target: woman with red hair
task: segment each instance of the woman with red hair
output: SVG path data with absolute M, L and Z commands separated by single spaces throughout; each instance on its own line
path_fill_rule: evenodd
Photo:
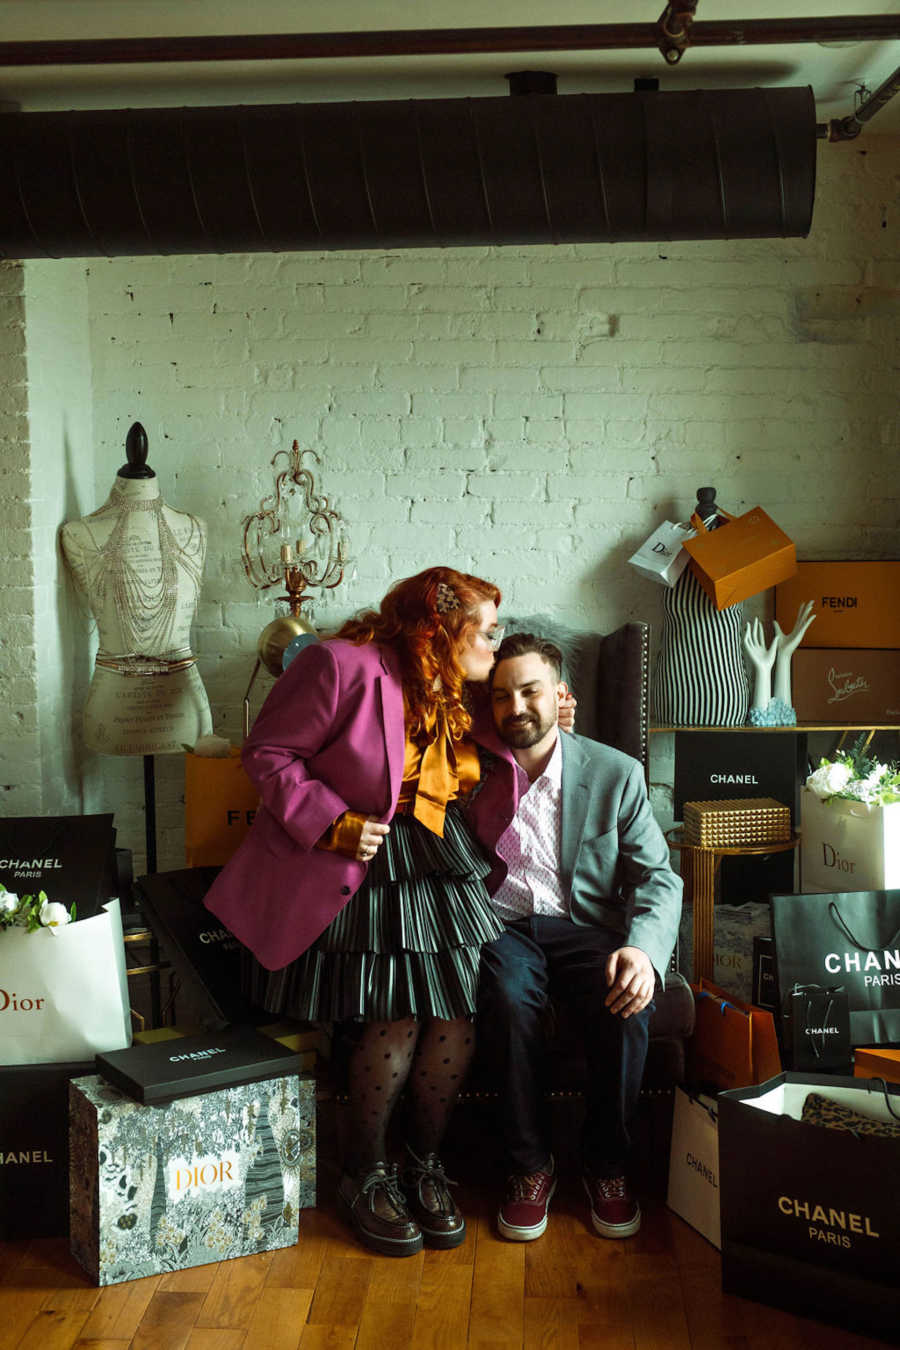
M 423 1246 L 454 1247 L 464 1240 L 465 1222 L 453 1200 L 439 1157 L 442 1135 L 474 1049 L 472 1024 L 481 947 L 504 931 L 484 887 L 489 865 L 466 825 L 461 804 L 480 779 L 466 684 L 486 682 L 503 632 L 497 625 L 498 588 L 448 567 L 433 567 L 393 585 L 379 607 L 344 625 L 335 638 L 308 645 L 292 660 L 271 691 L 244 746 L 243 763 L 260 793 L 260 808 L 247 839 L 217 879 L 205 902 L 253 953 L 252 995 L 271 1012 L 312 1020 L 359 1023 L 349 1062 L 350 1140 L 339 1196 L 362 1241 L 380 1252 L 407 1256 Z M 386 1131 L 402 1089 L 409 1097 L 408 1155 L 402 1174 L 387 1160 Z

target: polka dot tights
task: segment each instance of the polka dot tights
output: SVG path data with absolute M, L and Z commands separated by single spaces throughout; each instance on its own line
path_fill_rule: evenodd
M 419 1156 L 439 1150 L 450 1114 L 474 1052 L 474 1026 L 468 1019 L 445 1020 L 433 1018 L 421 1022 L 414 1019 L 366 1024 L 350 1056 L 348 1078 L 351 1120 L 347 1167 L 355 1172 L 387 1158 L 386 1134 L 392 1113 L 404 1088 L 408 1088 L 409 1110 L 409 1144 Z

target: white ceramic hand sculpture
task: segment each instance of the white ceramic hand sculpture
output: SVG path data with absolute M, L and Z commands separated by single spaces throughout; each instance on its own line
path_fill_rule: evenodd
M 774 626 L 777 651 L 773 689 L 773 697 L 782 700 L 786 705 L 791 706 L 791 684 L 790 665 L 792 656 L 815 617 L 813 601 L 807 601 L 799 608 L 795 624 L 790 633 L 784 634 L 776 619 Z
M 790 663 L 793 654 L 815 617 L 813 610 L 814 602 L 809 600 L 800 607 L 795 624 L 790 633 L 785 634 L 778 623 L 774 621 L 774 636 L 770 644 L 766 646 L 762 624 L 758 618 L 746 625 L 743 641 L 744 648 L 755 671 L 754 686 L 748 721 L 756 726 L 793 725 L 797 720 L 791 701 Z M 774 687 L 771 679 L 774 664 Z
M 766 647 L 762 622 L 757 618 L 745 625 L 743 644 L 755 672 L 751 702 L 751 708 L 762 712 L 768 707 L 771 697 L 771 673 L 776 657 L 778 644 L 777 637 Z

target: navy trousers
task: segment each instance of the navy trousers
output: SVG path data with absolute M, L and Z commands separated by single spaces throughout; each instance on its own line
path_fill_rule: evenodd
M 623 945 L 622 935 L 603 928 L 577 925 L 565 918 L 536 916 L 508 922 L 505 933 L 482 949 L 478 1007 L 479 1054 L 491 1068 L 500 1097 L 500 1119 L 508 1165 L 513 1172 L 527 1174 L 545 1166 L 552 1150 L 545 1087 L 546 1053 L 543 1016 L 549 997 L 572 1004 L 582 1032 L 588 1071 L 583 1165 L 600 1176 L 622 1173 L 630 1144 L 629 1127 L 636 1108 L 646 1059 L 649 1020 L 654 1004 L 626 1019 L 610 1013 L 603 1003 L 609 990 L 604 969 L 610 952 Z

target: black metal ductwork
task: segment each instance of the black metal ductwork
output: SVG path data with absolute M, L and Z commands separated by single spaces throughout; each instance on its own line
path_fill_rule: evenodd
M 356 248 L 798 236 L 810 230 L 815 184 L 816 128 L 813 94 L 808 87 L 746 90 L 323 103 L 229 107 L 0 114 L 0 256 L 11 258 L 153 255 Z

